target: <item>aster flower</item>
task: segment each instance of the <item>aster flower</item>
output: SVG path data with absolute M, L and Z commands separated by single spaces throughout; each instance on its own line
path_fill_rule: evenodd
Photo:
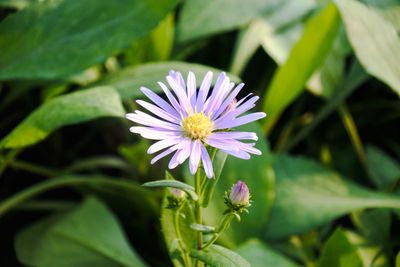
M 189 158 L 190 173 L 195 174 L 201 159 L 208 179 L 213 177 L 213 167 L 206 146 L 214 147 L 238 158 L 249 159 L 251 154 L 262 154 L 259 150 L 254 147 L 255 143 L 245 143 L 238 140 L 258 140 L 256 133 L 250 132 L 229 131 L 230 129 L 262 118 L 267 115 L 262 112 L 251 113 L 241 116 L 240 115 L 254 107 L 259 97 L 255 96 L 249 98 L 250 94 L 238 101 L 235 99 L 245 84 L 236 85 L 222 72 L 218 77 L 213 90 L 209 93 L 213 74 L 210 70 L 205 76 L 198 91 L 197 89 L 195 75 L 189 71 L 186 85 L 180 72 L 171 71 L 166 79 L 172 91 L 162 82 L 158 82 L 168 99 L 169 103 L 147 88 L 141 86 L 141 90 L 154 104 L 140 100 L 135 101 L 141 106 L 156 116 L 152 116 L 137 110 L 133 113 L 126 114 L 126 118 L 144 126 L 135 126 L 130 128 L 131 133 L 139 133 L 142 137 L 158 141 L 149 147 L 147 153 L 152 154 L 164 150 L 152 159 L 151 164 L 174 152 L 168 166 L 171 170 Z

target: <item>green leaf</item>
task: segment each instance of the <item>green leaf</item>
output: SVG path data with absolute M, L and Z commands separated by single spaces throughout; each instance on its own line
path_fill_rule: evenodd
M 274 159 L 274 166 L 276 181 L 276 196 L 274 204 L 266 230 L 266 236 L 271 239 L 279 239 L 295 234 L 302 233 L 314 228 L 353 211 L 366 208 L 400 208 L 400 197 L 373 191 L 367 189 L 343 179 L 335 172 L 328 170 L 311 160 L 299 157 L 279 156 Z
M 387 245 L 390 238 L 391 217 L 391 213 L 390 209 L 368 209 L 360 211 L 356 211 L 351 214 L 351 217 L 354 224 L 364 236 L 368 238 L 369 243 L 379 245 Z
M 371 145 L 366 146 L 366 157 L 368 169 L 373 182 L 378 188 L 382 189 L 388 186 L 394 182 L 398 179 L 400 179 L 400 166 L 397 162 L 384 152 L 378 148 Z
M 45 180 L 44 182 L 38 183 L 19 192 L 0 202 L 0 217 L 12 209 L 16 207 L 25 201 L 47 191 L 62 187 L 69 186 L 96 185 L 105 188 L 111 187 L 119 189 L 119 192 L 124 191 L 129 191 L 130 194 L 134 194 L 138 198 L 142 198 L 147 200 L 149 192 L 135 183 L 117 179 L 113 178 L 115 177 L 98 176 L 67 175 L 49 180 Z M 151 205 L 156 205 L 152 200 L 147 201 Z
M 174 8 L 178 1 L 156 0 L 141 1 L 137 0 L 132 1 L 87 0 L 89 1 L 48 1 L 40 2 L 9 16 L 0 23 L 0 31 L 2 35 L 0 42 L 0 79 L 23 78 L 61 78 L 81 71 L 93 65 L 101 63 L 114 53 L 130 46 L 133 41 L 144 37 Z
M 211 245 L 210 247 L 204 250 L 199 250 L 195 249 L 190 252 L 190 256 L 200 260 L 207 264 L 208 266 L 213 267 L 235 267 L 233 266 L 242 267 L 252 266 L 242 257 L 236 253 L 226 248 L 216 245 Z
M 0 142 L 0 148 L 17 148 L 32 145 L 44 139 L 55 130 L 63 126 L 83 122 L 97 118 L 106 116 L 121 117 L 124 115 L 124 110 L 121 104 L 120 98 L 116 91 L 108 87 L 101 87 L 80 91 L 52 99 L 41 106 L 34 111 Z
M 155 92 L 162 92 L 161 88 L 157 83 L 157 81 L 165 82 L 165 77 L 168 75 L 170 70 L 180 71 L 185 78 L 186 78 L 189 71 L 195 72 L 197 85 L 200 86 L 203 78 L 208 71 L 212 71 L 214 73 L 213 78 L 213 85 L 221 70 L 216 69 L 208 66 L 197 64 L 174 61 L 166 61 L 168 62 L 152 63 L 148 63 L 135 67 L 131 67 L 112 73 L 95 85 L 107 85 L 112 86 L 117 89 L 123 100 L 132 98 L 136 98 L 143 95 L 139 88 L 143 86 L 148 88 Z M 228 75 L 233 82 L 237 83 L 241 81 L 238 77 L 228 73 Z
M 317 263 L 317 267 L 361 267 L 363 266 L 362 262 L 360 258 L 357 254 L 357 247 L 350 242 L 345 233 L 341 228 L 337 228 L 336 230 L 328 240 L 325 244 L 322 250 L 321 255 Z
M 168 205 L 167 194 L 167 190 L 165 190 L 161 212 L 161 226 L 167 248 L 168 248 L 170 257 L 175 267 L 186 267 L 182 258 L 183 254 L 182 248 L 176 244 L 177 236 L 174 225 L 174 210 L 166 208 Z M 179 215 L 178 219 L 181 236 L 181 240 L 184 246 L 184 251 L 189 251 L 196 246 L 197 232 L 190 228 L 190 225 L 196 222 L 194 217 L 193 212 L 187 200 L 180 212 L 186 216 Z
M 356 247 L 357 256 L 358 255 L 362 262 L 362 266 L 371 266 L 388 267 L 392 266 L 386 254 L 382 249 L 383 244 L 375 244 L 371 243 L 371 240 L 367 239 L 360 235 L 354 232 L 350 231 L 345 231 L 346 238 Z
M 399 252 L 396 257 L 396 267 L 400 267 L 400 252 Z
M 164 61 L 168 59 L 171 53 L 173 47 L 174 37 L 174 13 L 170 13 L 146 38 L 134 42 L 132 48 L 128 50 L 124 53 L 124 63 L 128 65 L 135 65 L 146 62 Z
M 286 63 L 276 71 L 265 97 L 262 109 L 268 115 L 264 121 L 264 131 L 268 132 L 276 121 L 280 113 L 302 92 L 307 81 L 324 60 L 332 45 L 338 29 L 340 20 L 337 8 L 332 3 L 313 19 L 308 22 L 303 35 L 298 43 L 294 46 Z
M 368 73 L 379 79 L 389 85 L 400 95 L 400 54 L 397 52 L 400 51 L 400 39 L 395 26 L 388 20 L 383 17 L 374 9 L 358 1 L 352 0 L 335 0 L 345 24 L 348 38 L 354 50 L 357 57 Z
M 18 258 L 23 264 L 38 266 L 65 267 L 90 265 L 99 266 L 146 266 L 130 246 L 118 222 L 111 212 L 98 200 L 94 198 L 87 198 L 84 203 L 72 211 L 65 214 L 58 214 L 38 222 L 33 225 L 28 227 L 17 234 L 15 241 L 15 246 Z
M 191 186 L 182 182 L 175 180 L 156 180 L 158 181 L 153 181 L 145 183 L 141 186 L 148 187 L 170 187 L 180 189 L 184 191 L 189 194 L 192 198 L 192 199 L 196 201 L 198 198 L 197 194 L 194 192 L 194 188 Z
M 191 228 L 195 230 L 206 234 L 215 232 L 215 227 L 201 224 L 193 223 L 190 225 L 190 229 Z
M 238 247 L 235 251 L 249 262 L 252 267 L 262 267 L 266 266 L 281 267 L 294 267 L 299 266 L 293 262 L 289 259 L 268 247 L 259 240 L 257 239 L 251 239 Z
M 36 3 L 39 1 L 37 0 L 0 0 L 0 6 L 8 8 L 12 8 L 21 9 L 26 7 L 34 3 Z
M 301 19 L 312 11 L 317 6 L 314 0 L 288 0 L 283 2 L 276 9 L 260 18 L 253 20 L 247 28 L 240 33 L 235 48 L 231 71 L 236 74 L 240 74 L 243 70 L 245 66 L 255 52 L 257 48 L 261 45 L 268 54 L 280 65 L 284 64 L 294 43 L 298 41 L 304 29 Z
M 249 0 L 245 2 L 240 0 L 188 0 L 185 3 L 181 11 L 177 29 L 178 33 L 178 40 L 182 42 L 192 40 L 200 37 L 204 37 L 209 35 L 231 30 L 236 28 L 249 22 L 254 18 L 266 13 L 270 12 L 275 8 L 281 5 L 281 1 L 267 0 Z

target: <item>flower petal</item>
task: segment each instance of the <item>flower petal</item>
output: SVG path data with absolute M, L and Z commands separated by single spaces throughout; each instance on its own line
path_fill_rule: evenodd
M 211 119 L 213 119 L 213 120 L 218 117 L 221 113 L 225 111 L 225 110 L 236 97 L 239 93 L 243 87 L 244 85 L 244 83 L 242 83 L 238 85 L 231 94 L 227 97 L 223 103 L 216 112 L 212 114 Z
M 188 112 L 190 111 L 190 108 L 189 101 L 184 88 L 175 81 L 171 76 L 167 76 L 166 78 L 168 83 L 172 89 L 175 93 L 179 100 L 180 105 L 182 109 Z
M 201 144 L 201 156 L 205 172 L 207 177 L 211 179 L 213 176 L 213 168 L 212 163 L 206 148 L 205 148 L 203 144 Z
M 145 108 L 157 116 L 161 118 L 169 121 L 173 123 L 179 124 L 181 122 L 180 115 L 179 117 L 175 111 L 175 113 L 171 113 L 164 110 L 154 105 L 142 100 L 136 100 L 136 103 Z
M 158 106 L 168 112 L 174 115 L 179 117 L 179 112 L 178 112 L 169 104 L 163 99 L 159 96 L 147 88 L 145 87 L 141 87 L 140 90 L 152 101 Z
M 190 154 L 192 146 L 192 142 L 191 140 L 186 138 L 181 144 L 183 146 L 177 158 L 177 159 L 180 165 L 181 164 L 190 156 Z
M 212 137 L 216 139 L 220 139 L 224 140 L 229 139 L 248 139 L 257 141 L 258 139 L 256 133 L 252 132 L 214 132 L 216 133 L 212 133 Z
M 171 147 L 154 157 L 151 161 L 151 164 L 153 164 L 159 160 L 160 159 L 170 154 L 176 150 L 178 149 L 176 148 L 178 147 L 174 146 L 172 147 Z
M 216 129 L 220 125 L 230 121 L 234 118 L 247 111 L 255 106 L 254 104 L 259 98 L 258 96 L 254 96 L 246 102 L 239 107 L 230 112 L 216 120 L 214 126 Z
M 192 145 L 192 149 L 190 155 L 189 166 L 191 174 L 195 174 L 198 168 L 199 162 L 200 162 L 201 152 L 201 141 L 199 140 L 195 140 Z
M 190 102 L 192 111 L 195 109 L 196 101 L 196 81 L 195 76 L 193 72 L 189 72 L 187 79 L 187 90 L 188 98 Z
M 134 126 L 129 128 L 132 133 L 136 133 L 139 134 L 143 137 L 149 139 L 156 140 L 160 140 L 169 138 L 174 137 L 181 136 L 182 134 L 181 132 L 165 130 L 165 129 L 158 128 L 154 128 L 138 126 Z
M 169 130 L 178 131 L 182 128 L 181 127 L 175 124 L 174 124 L 160 120 L 140 111 L 136 110 L 135 113 L 130 113 L 126 114 L 126 118 L 137 123 L 147 126 L 154 126 L 165 129 Z
M 222 129 L 226 129 L 231 128 L 238 126 L 257 120 L 265 117 L 267 115 L 263 112 L 258 112 L 254 113 L 248 114 L 238 118 L 228 121 L 221 122 L 218 126 L 214 126 L 214 130 Z
M 210 71 L 208 71 L 204 78 L 200 87 L 197 99 L 196 104 L 197 109 L 199 112 L 203 110 L 204 104 L 205 101 L 208 95 L 209 90 L 212 82 L 213 73 Z
M 175 138 L 170 138 L 159 141 L 150 146 L 148 150 L 147 151 L 148 154 L 152 154 L 170 146 L 175 145 L 181 141 L 182 139 L 182 137 L 173 137 Z
M 159 85 L 162 89 L 166 95 L 168 99 L 178 114 L 179 112 L 180 114 L 181 108 L 179 104 L 173 95 L 165 84 L 161 82 L 158 82 Z

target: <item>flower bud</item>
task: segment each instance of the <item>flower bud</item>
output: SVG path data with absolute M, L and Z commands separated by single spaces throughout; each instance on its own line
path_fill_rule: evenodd
M 245 205 L 249 203 L 250 193 L 249 195 L 249 190 L 247 186 L 243 181 L 239 180 L 232 188 L 231 190 L 230 197 L 231 202 L 236 205 Z
M 245 183 L 243 181 L 239 180 L 236 184 L 234 184 L 230 190 L 230 191 L 225 193 L 225 202 L 232 211 L 247 211 L 246 208 L 250 206 L 250 197 L 249 189 Z
M 186 197 L 186 193 L 183 190 L 175 188 L 170 188 L 170 192 L 172 196 L 178 199 L 184 198 Z
M 182 206 L 186 199 L 186 194 L 183 190 L 175 188 L 169 188 L 169 192 L 168 201 L 169 203 L 168 208 L 178 208 Z

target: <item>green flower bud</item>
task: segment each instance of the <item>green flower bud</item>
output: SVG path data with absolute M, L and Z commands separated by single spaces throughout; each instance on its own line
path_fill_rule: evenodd
M 250 206 L 250 196 L 249 189 L 245 183 L 243 181 L 239 180 L 236 184 L 235 183 L 229 191 L 230 192 L 225 192 L 225 202 L 228 206 L 231 211 L 235 211 L 239 212 L 243 211 L 247 211 L 247 209 L 246 208 Z
M 181 207 L 182 205 L 186 200 L 186 194 L 183 190 L 175 188 L 169 188 L 169 195 L 167 198 L 169 202 L 169 204 L 167 208 L 172 208 L 172 209 Z

